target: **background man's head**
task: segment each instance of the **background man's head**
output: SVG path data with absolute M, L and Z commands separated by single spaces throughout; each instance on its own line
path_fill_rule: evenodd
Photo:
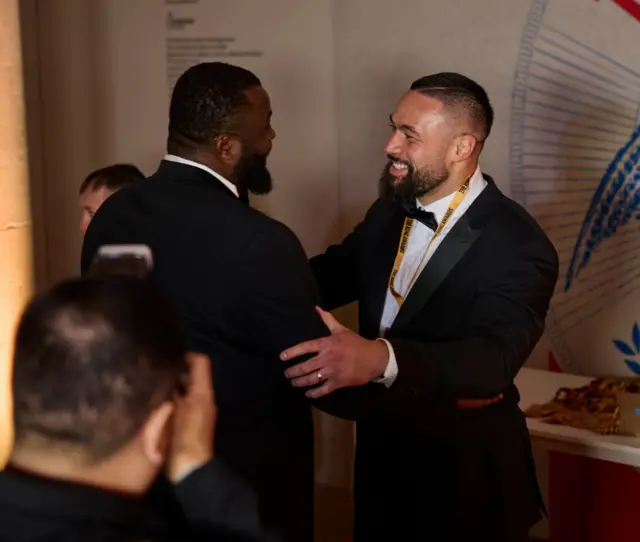
M 456 73 L 439 73 L 417 79 L 397 105 L 390 119 L 393 132 L 385 150 L 389 160 L 381 179 L 381 195 L 394 199 L 407 208 L 414 206 L 416 200 L 437 189 L 450 178 L 460 174 L 471 175 L 477 166 L 479 155 L 493 124 L 493 110 L 485 90 L 471 79 Z
M 107 198 L 118 190 L 131 183 L 146 178 L 143 174 L 136 166 L 129 164 L 117 164 L 99 169 L 89 174 L 82 183 L 79 190 L 82 213 L 81 222 L 81 230 L 85 232 L 91 220 L 98 209 Z
M 37 296 L 26 308 L 18 328 L 15 347 L 13 381 L 15 441 L 12 462 L 45 474 L 65 477 L 143 492 L 157 474 L 166 457 L 174 395 L 186 373 L 185 350 L 180 320 L 172 304 L 149 282 L 123 276 L 69 280 Z
M 265 194 L 271 190 L 271 177 L 265 163 L 271 150 L 275 132 L 271 125 L 271 106 L 269 97 L 256 76 L 246 69 L 220 62 L 198 64 L 188 69 L 177 81 L 172 94 L 169 117 L 168 152 L 204 163 L 240 187 L 256 194 Z

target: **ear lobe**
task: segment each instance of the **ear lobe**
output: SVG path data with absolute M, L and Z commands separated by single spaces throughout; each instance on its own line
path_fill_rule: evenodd
M 174 410 L 174 404 L 168 401 L 163 403 L 151 413 L 142 429 L 141 434 L 143 450 L 146 456 L 151 463 L 157 466 L 161 466 L 164 462 L 168 452 L 170 433 L 170 424 Z

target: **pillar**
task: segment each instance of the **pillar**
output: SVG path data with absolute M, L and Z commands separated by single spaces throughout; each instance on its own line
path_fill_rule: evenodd
M 19 0 L 1 0 L 0 5 L 0 466 L 4 466 L 10 452 L 12 437 L 12 402 L 10 388 L 12 349 L 15 326 L 25 303 L 31 295 L 33 286 L 31 224 L 25 124 L 19 13 Z

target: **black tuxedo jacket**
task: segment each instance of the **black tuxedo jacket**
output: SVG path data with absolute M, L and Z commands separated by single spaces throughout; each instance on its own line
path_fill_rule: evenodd
M 539 517 L 540 500 L 531 455 L 529 438 L 513 380 L 543 333 L 545 318 L 558 275 L 558 261 L 555 249 L 538 225 L 522 208 L 502 194 L 489 176 L 487 186 L 440 244 L 416 282 L 386 336 L 395 350 L 399 371 L 396 381 L 382 396 L 383 407 L 374 419 L 357 424 L 356 481 L 356 533 L 358 541 L 383 536 L 412 541 L 428 533 L 438 540 L 517 540 Z M 400 207 L 377 200 L 361 223 L 341 244 L 310 260 L 327 310 L 358 300 L 361 335 L 377 338 L 389 280 L 405 216 Z M 490 398 L 502 393 L 506 396 L 500 403 L 477 410 L 460 410 L 455 407 L 455 399 Z
M 313 308 L 319 303 L 319 296 L 304 250 L 295 235 L 284 225 L 251 208 L 206 171 L 187 165 L 163 161 L 154 176 L 119 191 L 105 201 L 92 221 L 85 237 L 82 254 L 82 271 L 86 272 L 98 248 L 103 244 L 145 243 L 153 250 L 154 264 L 152 276 L 178 304 L 183 315 L 190 348 L 209 354 L 213 364 L 214 385 L 219 414 L 216 436 L 216 452 L 236 473 L 245 478 L 257 493 L 264 522 L 288 540 L 299 542 L 311 541 L 313 536 L 313 435 L 310 405 L 302 391 L 293 388 L 284 375 L 285 365 L 278 359 L 281 351 L 300 342 L 328 335 L 328 330 Z M 352 401 L 349 396 L 367 391 L 372 385 L 359 390 L 345 391 L 314 403 L 325 410 L 350 418 L 356 418 L 362 401 Z
M 42 477 L 10 466 L 0 474 L 0 521 L 2 528 L 0 539 L 4 542 L 141 542 L 277 542 L 276 538 L 264 530 L 260 524 L 254 494 L 228 473 L 220 461 L 213 461 L 194 471 L 177 485 L 170 488 L 174 494 L 183 514 L 180 523 L 158 515 L 145 498 L 140 498 L 85 485 Z

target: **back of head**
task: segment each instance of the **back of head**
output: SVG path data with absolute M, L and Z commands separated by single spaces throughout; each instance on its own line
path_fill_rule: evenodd
M 98 463 L 110 457 L 132 440 L 154 409 L 172 397 L 185 371 L 185 348 L 179 317 L 172 304 L 149 282 L 124 276 L 68 280 L 39 295 L 28 305 L 20 321 L 16 337 L 13 378 L 15 449 L 37 447 L 45 453 L 73 450 L 87 464 Z
M 490 101 L 486 92 L 479 84 L 467 77 L 458 73 L 448 72 L 443 72 L 423 77 L 413 82 L 410 89 L 438 100 L 467 123 L 479 143 L 483 143 L 489 135 L 493 124 L 494 114 Z
M 133 164 L 122 163 L 115 164 L 98 169 L 90 173 L 83 181 L 78 192 L 82 195 L 88 190 L 97 191 L 103 188 L 112 193 L 134 182 L 145 179 L 144 174 Z
M 178 79 L 173 90 L 170 104 L 168 145 L 170 153 L 176 147 L 195 149 L 210 144 L 216 136 L 234 131 L 240 109 L 247 104 L 245 92 L 249 88 L 262 86 L 260 80 L 251 72 L 243 68 L 222 62 L 208 62 L 195 65 L 186 70 Z

